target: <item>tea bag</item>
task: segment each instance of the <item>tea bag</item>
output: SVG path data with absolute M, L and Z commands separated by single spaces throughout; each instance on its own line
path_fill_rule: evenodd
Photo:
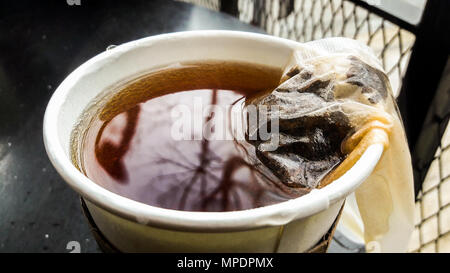
M 302 44 L 293 54 L 292 61 L 287 66 L 279 86 L 271 92 L 247 101 L 247 105 L 267 106 L 267 111 L 259 114 L 267 115 L 268 123 L 277 121 L 279 125 L 278 142 L 276 149 L 268 149 L 270 140 L 249 141 L 255 146 L 257 158 L 278 177 L 286 186 L 293 187 L 319 188 L 324 187 L 338 178 L 351 168 L 369 146 L 379 142 L 385 146 L 383 155 L 372 174 L 355 192 L 358 211 L 364 226 L 363 230 L 348 222 L 348 227 L 365 239 L 367 252 L 401 252 L 406 250 L 413 227 L 414 198 L 411 159 L 402 123 L 388 79 L 373 52 L 367 47 L 354 40 L 343 38 L 330 38 Z M 254 128 L 250 128 L 249 135 L 258 134 L 261 124 Z M 276 110 L 270 110 L 269 106 L 277 106 Z

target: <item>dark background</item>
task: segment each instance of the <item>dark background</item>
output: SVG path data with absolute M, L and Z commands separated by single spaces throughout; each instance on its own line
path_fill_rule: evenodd
M 58 1 L 3 1 L 0 5 L 0 252 L 69 252 L 66 248 L 68 241 L 78 241 L 81 245 L 81 252 L 99 252 L 98 247 L 90 232 L 87 222 L 82 214 L 78 195 L 65 184 L 50 164 L 43 145 L 42 130 L 43 118 L 46 106 L 53 92 L 66 76 L 77 67 L 90 58 L 105 50 L 108 45 L 116 45 L 129 41 L 156 34 L 185 30 L 204 29 L 225 29 L 262 32 L 260 30 L 240 22 L 233 17 L 184 3 L 169 1 L 95 1 L 81 0 L 81 6 L 69 6 L 65 0 Z

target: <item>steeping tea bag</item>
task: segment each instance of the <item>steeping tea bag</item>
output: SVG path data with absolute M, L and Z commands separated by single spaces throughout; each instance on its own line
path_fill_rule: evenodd
M 276 149 L 267 149 L 269 141 L 251 141 L 255 148 L 258 159 L 269 169 L 288 187 L 321 188 L 334 181 L 350 169 L 370 145 L 380 143 L 384 145 L 384 152 L 378 164 L 371 175 L 355 192 L 356 201 L 359 213 L 352 213 L 360 216 L 364 227 L 360 229 L 350 223 L 353 219 L 343 217 L 343 224 L 364 238 L 368 252 L 401 252 L 406 250 L 413 227 L 414 200 L 413 181 L 410 155 L 402 123 L 389 81 L 378 60 L 369 48 L 354 40 L 343 38 L 330 38 L 302 44 L 293 54 L 292 62 L 288 64 L 279 86 L 272 92 L 247 100 L 246 105 L 267 106 L 278 106 L 276 111 L 267 110 L 266 114 L 269 122 L 276 119 L 279 124 L 279 142 Z M 248 134 L 258 132 L 259 128 Z

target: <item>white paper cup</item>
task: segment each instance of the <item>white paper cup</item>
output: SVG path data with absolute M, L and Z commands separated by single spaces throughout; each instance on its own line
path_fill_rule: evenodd
M 188 31 L 154 36 L 130 42 L 101 53 L 80 66 L 65 79 L 53 94 L 46 111 L 44 121 L 44 140 L 48 155 L 54 166 L 64 180 L 86 200 L 87 207 L 99 229 L 113 245 L 123 252 L 303 252 L 314 246 L 329 229 L 336 218 L 346 196 L 353 192 L 369 175 L 377 163 L 383 151 L 382 145 L 373 145 L 368 148 L 358 162 L 343 176 L 331 184 L 319 190 L 315 190 L 302 197 L 273 205 L 247 210 L 228 212 L 190 212 L 165 209 L 148 205 L 132 200 L 109 191 L 90 180 L 73 165 L 69 157 L 71 132 L 85 107 L 101 92 L 111 85 L 153 68 L 182 61 L 220 60 L 229 61 L 244 61 L 252 63 L 269 65 L 282 68 L 287 64 L 294 48 L 299 44 L 295 42 L 266 35 L 229 31 Z

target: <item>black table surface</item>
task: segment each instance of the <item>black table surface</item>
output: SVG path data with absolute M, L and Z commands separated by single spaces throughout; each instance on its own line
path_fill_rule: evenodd
M 165 0 L 149 1 L 128 1 L 114 2 L 81 0 L 81 5 L 70 6 L 64 1 L 10 1 L 0 4 L 0 252 L 70 252 L 66 247 L 70 241 L 80 242 L 82 252 L 96 252 L 100 251 L 89 229 L 87 222 L 82 213 L 78 196 L 59 176 L 49 161 L 44 148 L 42 133 L 43 118 L 46 106 L 54 90 L 71 71 L 92 57 L 104 51 L 106 47 L 157 34 L 188 30 L 222 29 L 258 32 L 262 30 L 243 23 L 230 16 L 186 3 Z
M 111 44 L 117 45 L 129 41 L 157 34 L 186 30 L 221 29 L 261 32 L 261 30 L 243 23 L 233 17 L 186 3 L 165 0 L 157 1 L 123 1 L 119 2 L 87 1 L 81 0 L 81 6 L 70 6 L 64 1 L 51 2 L 41 1 L 8 1 L 0 10 L 0 252 L 69 252 L 66 248 L 69 241 L 79 241 L 82 252 L 95 252 L 99 251 L 82 213 L 78 196 L 59 176 L 49 161 L 43 145 L 42 126 L 45 109 L 50 97 L 56 88 L 70 72 L 90 58 L 102 52 Z

